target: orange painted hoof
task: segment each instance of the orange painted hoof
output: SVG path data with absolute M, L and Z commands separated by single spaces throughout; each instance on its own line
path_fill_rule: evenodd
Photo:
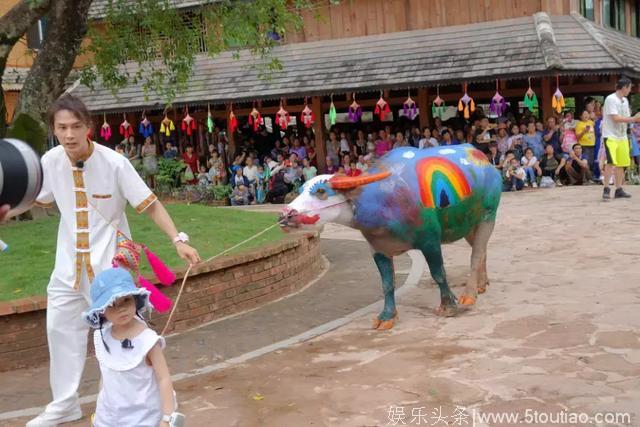
M 486 292 L 487 288 L 488 285 L 489 287 L 489 282 L 487 282 L 484 286 L 480 287 L 479 285 L 477 290 L 479 294 L 482 294 Z
M 399 317 L 396 310 L 394 313 L 394 317 L 392 319 L 388 320 L 381 320 L 376 317 L 373 321 L 373 329 L 380 330 L 387 330 L 392 329 L 395 323 L 395 321 L 399 320 Z
M 461 305 L 469 306 L 470 305 L 474 305 L 476 301 L 476 298 L 472 296 L 464 295 L 460 295 L 458 303 Z

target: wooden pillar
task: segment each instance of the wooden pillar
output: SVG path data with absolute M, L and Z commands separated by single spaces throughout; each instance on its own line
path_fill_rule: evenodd
M 227 164 L 231 164 L 235 155 L 236 148 L 235 147 L 235 134 L 231 131 L 230 124 L 229 115 L 231 111 L 231 104 L 226 104 L 226 130 L 228 143 L 227 150 Z
M 429 93 L 428 88 L 419 88 L 418 91 L 418 97 L 417 101 L 419 112 L 419 122 L 421 130 L 429 126 L 432 120 L 431 115 L 431 110 L 428 104 Z
M 313 128 L 315 136 L 315 145 L 316 157 L 318 168 L 318 174 L 324 173 L 326 166 L 326 153 L 324 129 L 324 112 L 322 108 L 322 99 L 318 96 L 314 96 L 312 99 L 312 110 L 315 117 L 315 121 L 313 125 Z
M 540 107 L 541 113 L 542 115 L 541 120 L 544 121 L 550 117 L 554 116 L 554 111 L 552 107 L 552 93 L 553 95 L 552 86 L 552 79 L 549 77 L 544 77 L 541 82 L 542 86 L 542 99 Z

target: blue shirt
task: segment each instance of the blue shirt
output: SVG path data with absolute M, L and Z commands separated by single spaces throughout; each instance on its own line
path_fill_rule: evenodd
M 534 134 L 536 135 L 531 136 L 526 133 L 523 137 L 523 145 L 524 145 L 523 149 L 531 148 L 533 151 L 535 157 L 541 158 L 544 153 L 544 145 L 542 137 L 539 133 Z

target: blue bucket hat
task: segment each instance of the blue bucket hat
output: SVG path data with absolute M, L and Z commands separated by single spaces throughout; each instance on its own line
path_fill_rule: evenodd
M 138 288 L 134 283 L 131 274 L 125 269 L 118 267 L 105 270 L 97 275 L 92 283 L 90 293 L 92 303 L 88 310 L 83 313 L 83 318 L 94 328 L 99 328 L 101 323 L 101 318 L 108 307 L 114 304 L 116 300 L 122 297 L 133 295 L 136 301 L 136 311 L 140 312 L 144 311 L 150 307 L 149 298 L 150 292 L 143 288 Z

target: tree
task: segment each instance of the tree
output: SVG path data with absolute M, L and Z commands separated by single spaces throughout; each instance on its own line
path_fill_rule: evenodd
M 81 70 L 82 82 L 92 86 L 98 79 L 115 92 L 130 83 L 142 83 L 146 93 L 153 91 L 160 94 L 169 104 L 186 86 L 202 42 L 206 43 L 208 54 L 214 56 L 223 51 L 248 48 L 256 59 L 256 65 L 267 79 L 270 71 L 281 68 L 277 58 L 270 58 L 271 49 L 287 31 L 299 29 L 302 22 L 301 11 L 315 6 L 313 0 L 226 0 L 204 6 L 195 13 L 187 14 L 173 7 L 170 0 L 110 0 L 104 20 L 98 25 L 88 25 L 88 14 L 92 0 L 22 0 L 4 16 L 0 18 L 0 80 L 4 70 L 10 49 L 39 17 L 48 14 L 49 18 L 46 39 L 42 49 L 37 55 L 23 87 L 12 125 L 7 133 L 25 140 L 37 147 L 43 147 L 46 135 L 46 113 L 48 106 L 64 91 L 64 84 L 79 53 L 84 52 L 92 56 L 92 64 Z M 4 103 L 0 107 L 0 137 L 4 134 Z M 81 51 L 82 40 L 87 36 L 90 41 L 84 51 Z

